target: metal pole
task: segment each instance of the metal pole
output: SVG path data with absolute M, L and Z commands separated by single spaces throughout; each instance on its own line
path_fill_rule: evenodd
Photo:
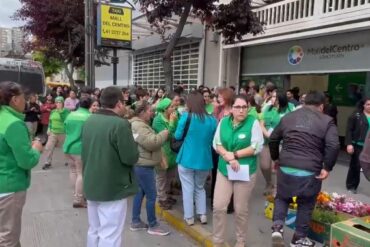
M 89 87 L 94 88 L 95 86 L 95 81 L 94 60 L 94 39 L 93 6 L 93 0 L 85 0 L 85 82 Z
M 89 51 L 90 44 L 89 27 L 89 4 L 90 0 L 86 0 L 84 1 L 85 19 L 85 85 L 86 83 L 89 87 L 90 85 L 91 80 L 90 75 L 90 65 L 89 58 L 90 60 Z
M 113 85 L 117 85 L 117 65 L 119 62 L 119 60 L 117 56 L 117 49 L 115 48 L 113 48 L 113 56 L 111 60 L 111 62 L 113 65 Z
M 90 11 L 89 15 L 90 21 L 90 28 L 89 26 L 90 32 L 90 60 L 89 58 L 90 64 L 90 72 L 91 88 L 94 89 L 95 87 L 95 32 L 94 13 L 94 0 L 89 0 L 90 4 L 89 3 Z

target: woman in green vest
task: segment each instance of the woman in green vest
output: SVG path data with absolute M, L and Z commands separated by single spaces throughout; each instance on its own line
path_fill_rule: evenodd
M 52 158 L 55 147 L 62 147 L 64 143 L 65 137 L 65 133 L 64 122 L 70 112 L 64 108 L 64 101 L 63 97 L 56 97 L 55 100 L 56 109 L 51 112 L 49 120 L 49 124 L 47 133 L 48 135 L 48 139 L 47 143 L 45 147 L 45 162 L 42 168 L 45 170 L 51 168 Z
M 279 123 L 282 117 L 294 110 L 294 105 L 288 102 L 286 94 L 281 93 L 277 94 L 275 90 L 271 96 L 271 105 L 264 110 L 260 121 L 262 129 L 265 139 L 265 144 L 262 150 L 260 157 L 260 163 L 261 171 L 265 179 L 266 183 L 264 194 L 265 196 L 269 195 L 274 194 L 275 184 L 272 177 L 273 162 L 272 162 L 268 145 L 268 140 L 271 134 L 274 129 Z
M 14 82 L 2 82 L 0 85 L 0 176 L 0 246 L 20 246 L 21 222 L 23 207 L 25 203 L 27 190 L 30 185 L 30 178 L 31 169 L 37 165 L 42 149 L 42 145 L 40 141 L 31 142 L 30 136 L 25 122 L 24 121 L 25 116 L 22 114 L 25 108 L 26 101 L 20 85 Z
M 205 103 L 205 109 L 208 114 L 214 114 L 215 106 L 213 102 L 213 98 L 211 96 L 211 92 L 209 88 L 207 87 L 205 87 L 202 92 Z
M 257 154 L 261 151 L 263 144 L 263 134 L 259 122 L 252 116 L 248 114 L 248 104 L 246 96 L 240 95 L 233 100 L 231 115 L 222 119 L 217 128 L 213 143 L 214 147 L 219 154 L 219 159 L 216 183 L 214 196 L 213 227 L 213 242 L 216 247 L 224 246 L 227 223 L 226 212 L 232 194 L 234 194 L 235 223 L 236 227 L 236 236 L 237 240 L 236 247 L 245 247 L 246 242 L 249 199 L 256 182 L 257 162 Z
M 156 107 L 157 113 L 153 121 L 152 126 L 156 133 L 159 133 L 164 130 L 169 130 L 169 137 L 167 141 L 163 143 L 162 150 L 162 161 L 159 168 L 156 171 L 157 196 L 159 204 L 163 209 L 167 210 L 171 209 L 172 205 L 176 203 L 176 200 L 168 195 L 170 191 L 170 183 L 172 179 L 176 177 L 177 168 L 176 163 L 176 153 L 173 152 L 170 147 L 170 139 L 174 134 L 176 130 L 178 120 L 175 105 L 172 100 L 168 98 L 164 98 L 158 102 Z
M 89 110 L 92 104 L 92 100 L 89 96 L 87 97 L 80 97 L 79 105 L 78 109 L 68 115 L 64 123 L 64 125 L 66 136 L 65 141 L 63 147 L 63 151 L 67 159 L 71 161 L 69 166 L 70 170 L 70 179 L 73 189 L 73 201 L 72 206 L 75 208 L 83 208 L 87 207 L 83 194 L 83 187 L 82 189 L 83 181 L 82 173 L 83 169 L 83 164 L 81 159 L 82 143 L 81 139 L 83 126 L 91 114 Z

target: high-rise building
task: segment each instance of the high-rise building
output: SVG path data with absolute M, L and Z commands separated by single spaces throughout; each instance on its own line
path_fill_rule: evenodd
M 4 28 L 0 27 L 0 57 L 7 56 L 10 52 L 15 55 L 20 55 L 24 54 L 23 48 L 22 46 L 23 40 L 23 36 L 24 34 L 21 28 L 17 27 L 13 28 Z
M 24 33 L 21 28 L 17 27 L 19 28 L 12 28 L 11 31 L 11 45 L 12 49 L 15 54 L 22 54 L 24 53 L 23 48 L 22 46 L 24 37 Z
M 12 38 L 11 37 L 11 29 L 9 28 L 1 28 L 0 26 L 0 56 L 4 56 L 8 54 L 11 49 Z

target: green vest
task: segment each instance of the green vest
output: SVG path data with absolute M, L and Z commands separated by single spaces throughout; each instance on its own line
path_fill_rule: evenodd
M 221 120 L 220 133 L 220 137 L 222 145 L 227 151 L 233 152 L 249 147 L 251 144 L 252 132 L 252 128 L 254 123 L 256 119 L 252 116 L 247 116 L 247 118 L 241 123 L 238 126 L 234 127 L 232 117 L 228 116 Z M 238 158 L 240 165 L 249 165 L 250 175 L 254 174 L 257 169 L 257 157 L 255 155 L 247 157 Z M 218 166 L 219 171 L 225 176 L 227 176 L 227 167 L 226 169 L 227 162 L 220 155 L 219 159 Z

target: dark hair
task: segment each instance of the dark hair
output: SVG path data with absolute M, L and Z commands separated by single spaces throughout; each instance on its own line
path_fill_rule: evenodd
M 79 107 L 87 109 L 89 109 L 93 103 L 93 102 L 92 98 L 87 96 L 84 96 L 80 98 L 79 103 Z
M 204 94 L 205 93 L 209 93 L 209 95 L 211 95 L 211 91 L 208 87 L 204 87 L 201 93 L 202 93 L 203 96 Z
M 248 102 L 248 100 L 247 95 L 241 94 L 242 95 L 238 95 L 234 96 L 231 102 L 231 105 L 233 105 L 236 101 L 238 99 L 244 100 L 247 104 Z
M 180 95 L 179 94 L 175 92 L 170 92 L 172 93 L 169 93 L 166 97 L 172 100 L 177 96 L 180 97 Z
M 359 112 L 363 112 L 364 110 L 364 106 L 368 100 L 369 101 L 370 101 L 370 97 L 365 96 L 363 99 L 358 102 L 357 102 L 356 106 L 356 110 Z
M 183 94 L 184 90 L 184 88 L 180 86 L 176 86 L 178 87 L 175 87 L 174 92 L 180 95 Z
M 205 109 L 205 102 L 202 94 L 197 91 L 193 91 L 189 93 L 187 101 L 187 105 L 189 113 L 193 113 L 199 116 L 201 120 L 204 120 L 204 116 L 208 114 Z
M 124 100 L 122 92 L 119 88 L 114 86 L 110 86 L 110 87 L 105 88 L 101 95 L 100 100 L 101 106 L 104 108 L 108 108 L 113 109 L 119 101 L 122 101 L 123 102 Z
M 252 85 L 253 90 L 257 91 L 255 92 L 258 93 L 259 93 L 259 86 L 258 85 L 254 85 L 253 87 Z
M 317 91 L 311 91 L 309 92 L 308 92 L 305 98 L 305 105 L 308 105 L 319 106 L 323 104 L 325 104 L 325 94 L 321 92 Z
M 158 93 L 161 89 L 162 90 L 164 95 L 165 93 L 165 89 L 161 87 L 156 91 L 156 93 L 154 97 L 154 101 L 152 102 L 156 102 L 159 98 Z
M 86 86 L 85 86 L 81 88 L 80 91 L 80 95 L 83 94 L 89 94 L 89 96 L 92 92 L 92 89 L 90 87 Z
M 142 100 L 144 101 L 141 101 L 137 103 L 135 108 L 134 113 L 135 116 L 139 116 L 140 114 L 148 109 L 148 107 L 152 107 L 151 106 L 146 100 Z
M 257 104 L 253 95 L 247 95 L 246 100 L 247 100 L 247 104 L 248 102 L 251 106 L 256 108 L 257 113 L 261 113 L 261 106 Z
M 5 81 L 0 83 L 0 107 L 3 105 L 9 105 L 10 102 L 13 96 L 18 96 L 22 94 L 23 92 L 21 85 L 17 84 L 19 83 L 9 81 Z
M 288 92 L 292 94 L 293 96 L 293 91 L 294 90 L 290 89 L 285 92 L 289 93 Z
M 149 95 L 148 91 L 146 89 L 140 88 L 136 90 L 136 100 L 140 100 L 141 97 L 144 97 Z
M 286 95 L 287 94 L 282 93 L 278 93 L 277 95 L 277 99 L 275 100 L 277 100 L 279 104 L 279 108 L 278 111 L 279 113 L 284 112 L 285 112 L 288 107 L 288 99 Z
M 276 90 L 277 89 L 276 85 L 271 82 L 268 82 L 267 85 L 266 83 L 265 92 L 269 94 Z

